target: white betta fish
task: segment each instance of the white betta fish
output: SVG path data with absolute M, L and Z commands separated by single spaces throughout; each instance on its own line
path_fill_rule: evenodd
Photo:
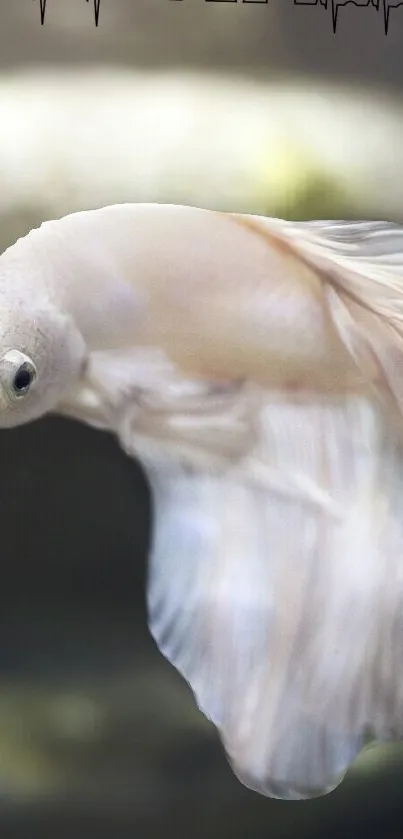
M 366 742 L 403 738 L 403 511 L 403 228 L 387 223 L 312 222 L 298 223 L 177 206 L 129 204 L 78 213 L 47 223 L 20 240 L 0 256 L 0 427 L 23 424 L 52 410 L 114 432 L 124 449 L 143 463 L 153 492 L 154 526 L 147 592 L 150 628 L 158 646 L 191 685 L 200 708 L 217 726 L 234 771 L 245 785 L 267 796 L 304 799 L 335 788 Z

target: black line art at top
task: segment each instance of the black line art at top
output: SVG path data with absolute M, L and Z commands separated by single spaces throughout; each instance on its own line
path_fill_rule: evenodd
M 333 33 L 336 34 L 339 20 L 339 12 L 340 8 L 349 5 L 353 5 L 359 8 L 367 9 L 370 5 L 377 12 L 382 12 L 385 35 L 389 33 L 390 15 L 391 10 L 403 6 L 403 0 L 397 0 L 397 2 L 389 2 L 389 0 L 366 0 L 366 2 L 356 2 L 356 0 L 294 0 L 294 5 L 309 6 L 316 6 L 320 5 L 325 9 L 331 8 Z
M 94 23 L 97 28 L 99 23 L 100 7 L 100 0 L 93 0 L 94 18 Z M 41 25 L 43 26 L 45 22 L 46 10 L 47 4 L 47 0 L 39 0 L 40 6 L 40 17 Z M 86 0 L 87 3 L 90 0 Z
M 294 6 L 322 6 L 326 11 L 329 7 L 331 11 L 332 25 L 333 33 L 336 34 L 339 20 L 339 12 L 341 8 L 350 5 L 365 9 L 371 7 L 377 12 L 382 13 L 385 36 L 389 31 L 391 9 L 396 9 L 403 5 L 403 0 L 396 0 L 396 2 L 390 2 L 390 0 L 363 0 L 361 3 L 356 0 L 293 0 Z M 268 5 L 268 0 L 203 0 L 208 3 L 214 2 L 264 5 Z M 100 0 L 92 0 L 93 4 L 95 26 L 97 27 L 99 23 L 100 11 Z M 44 25 L 47 5 L 47 0 L 39 0 L 40 8 L 40 17 L 41 25 Z M 90 0 L 85 0 L 88 4 Z

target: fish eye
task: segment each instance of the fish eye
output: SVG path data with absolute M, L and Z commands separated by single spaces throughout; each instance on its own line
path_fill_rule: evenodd
M 15 397 L 20 397 L 26 394 L 29 390 L 36 376 L 36 368 L 30 358 L 20 351 L 13 350 L 6 353 L 1 360 L 1 366 L 6 369 L 8 379 L 12 392 Z
M 26 392 L 29 388 L 33 380 L 35 374 L 32 368 L 28 363 L 24 363 L 19 369 L 15 375 L 13 382 L 13 388 L 16 393 L 21 393 Z

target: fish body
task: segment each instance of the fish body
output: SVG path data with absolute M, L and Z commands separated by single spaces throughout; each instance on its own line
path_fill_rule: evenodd
M 0 428 L 21 424 L 53 410 L 115 433 L 125 452 L 143 462 L 153 495 L 154 521 L 147 590 L 150 629 L 160 649 L 190 683 L 201 710 L 216 724 L 235 772 L 248 787 L 275 798 L 306 798 L 333 790 L 368 739 L 380 741 L 403 736 L 403 691 L 399 680 L 403 625 L 402 433 L 402 420 L 403 228 L 385 223 L 312 222 L 298 223 L 169 205 L 127 204 L 74 214 L 42 225 L 0 255 Z

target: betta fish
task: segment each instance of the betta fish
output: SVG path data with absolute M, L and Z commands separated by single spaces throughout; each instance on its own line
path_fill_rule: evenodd
M 153 523 L 146 592 L 150 632 L 162 653 L 186 679 L 202 712 L 215 724 L 235 774 L 247 787 L 273 798 L 300 799 L 325 794 L 336 787 L 366 743 L 403 739 L 403 679 L 399 680 L 403 645 L 403 270 L 403 227 L 385 222 L 294 222 L 173 205 L 123 204 L 74 214 L 42 224 L 0 255 L 0 428 L 22 425 L 52 411 L 113 433 L 127 454 L 142 463 L 153 495 Z

